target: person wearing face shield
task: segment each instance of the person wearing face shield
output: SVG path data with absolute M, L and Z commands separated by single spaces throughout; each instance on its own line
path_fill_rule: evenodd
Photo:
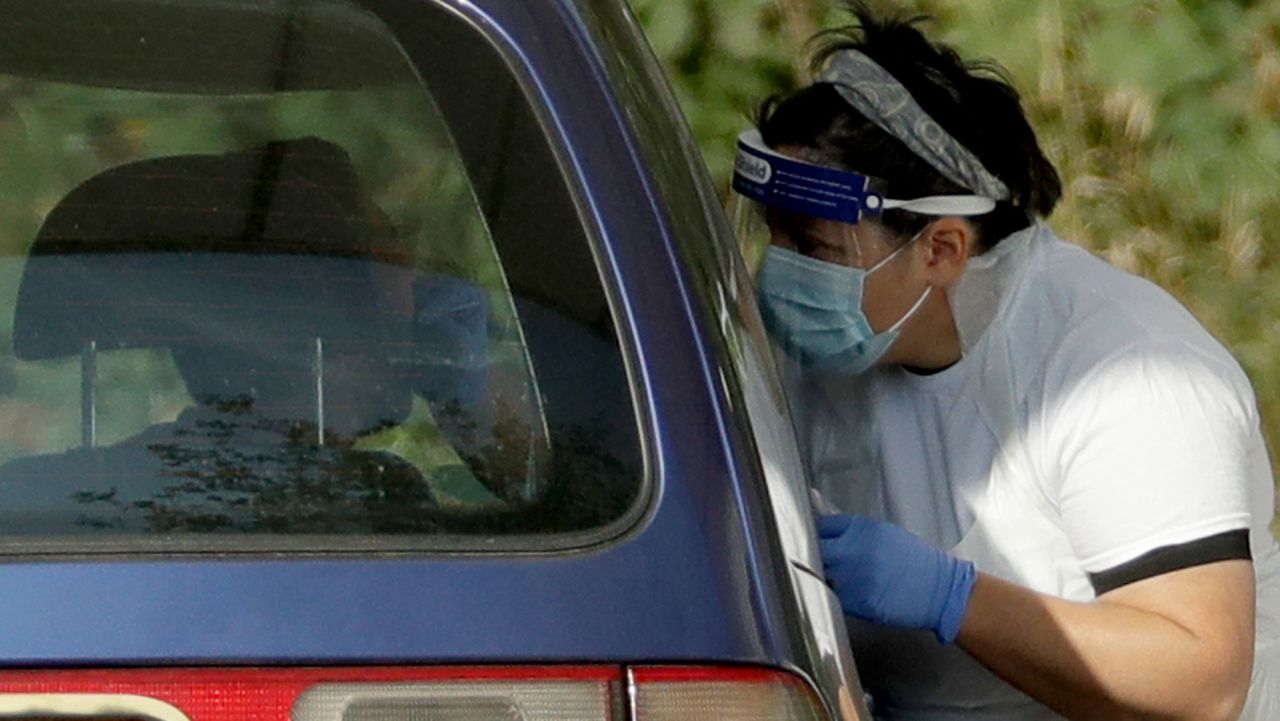
M 1171 295 L 1057 237 L 1044 221 L 1062 194 L 1060 180 L 1025 118 L 1016 91 L 996 72 L 964 63 L 953 51 L 926 38 L 912 21 L 878 18 L 855 5 L 859 25 L 827 38 L 815 83 L 764 105 L 757 127 L 739 137 L 732 212 L 745 246 L 765 248 L 756 284 L 761 316 L 777 346 L 816 496 L 828 507 L 817 521 L 826 576 L 847 615 L 855 657 L 877 718 L 927 721 L 958 719 L 1280 719 L 1280 553 L 1268 529 L 1274 510 L 1274 487 L 1252 387 L 1234 358 Z

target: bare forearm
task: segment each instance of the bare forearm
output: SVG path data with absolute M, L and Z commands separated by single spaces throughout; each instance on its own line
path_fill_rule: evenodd
M 1251 664 L 1240 658 L 1242 644 L 1252 651 L 1252 608 L 1247 608 L 1240 623 L 1227 623 L 1225 633 L 1209 633 L 1159 612 L 1107 600 L 1079 604 L 1039 594 L 988 576 L 979 577 L 958 637 L 959 644 L 1006 681 L 1071 719 L 1234 719 L 1247 689 Z

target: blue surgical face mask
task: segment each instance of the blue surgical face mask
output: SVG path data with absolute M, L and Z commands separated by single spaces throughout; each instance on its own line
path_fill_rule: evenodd
M 899 336 L 902 325 L 922 306 L 933 288 L 928 287 L 907 313 L 887 330 L 875 334 L 862 307 L 865 279 L 914 243 L 913 239 L 870 268 L 860 269 L 818 260 L 787 249 L 771 246 L 767 251 L 757 290 L 758 302 L 767 329 L 782 345 L 785 351 L 806 367 L 827 371 L 857 374 L 867 370 L 890 349 Z

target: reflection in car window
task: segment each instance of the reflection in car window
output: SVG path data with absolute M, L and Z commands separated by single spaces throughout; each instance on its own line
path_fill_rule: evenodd
M 174 9 L 172 3 L 92 3 L 102 36 L 77 51 L 43 46 L 39 40 L 93 29 L 43 27 L 66 19 L 10 17 L 0 40 L 28 27 L 14 53 L 0 58 L 0 301 L 0 537 L 19 538 L 224 535 L 287 536 L 557 534 L 598 528 L 622 516 L 638 496 L 641 463 L 627 379 L 588 237 L 529 104 L 494 48 L 444 11 L 429 38 L 431 73 L 418 79 L 385 29 L 363 11 L 336 2 L 219 2 Z M 141 29 L 171 38 L 200 36 L 198 47 L 136 41 Z M 371 57 L 357 70 L 334 57 Z

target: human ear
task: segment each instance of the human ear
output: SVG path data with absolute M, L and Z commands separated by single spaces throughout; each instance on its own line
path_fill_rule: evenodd
M 925 271 L 932 285 L 939 287 L 949 287 L 958 280 L 967 266 L 968 259 L 976 239 L 975 228 L 966 220 L 957 216 L 948 216 L 937 219 L 925 229 L 921 244 L 925 257 Z

